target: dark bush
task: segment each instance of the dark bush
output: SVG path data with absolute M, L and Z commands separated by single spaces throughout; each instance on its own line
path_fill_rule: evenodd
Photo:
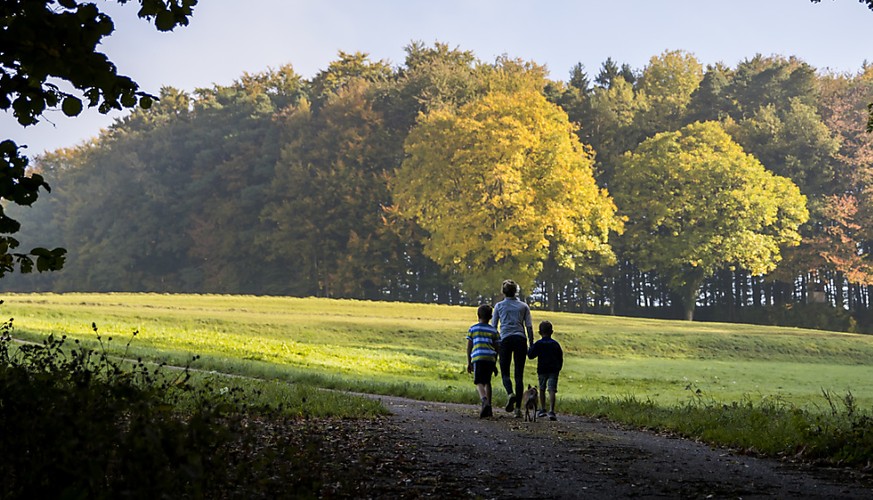
M 177 371 L 151 366 L 139 360 L 131 364 L 109 357 L 104 349 L 92 350 L 77 343 L 69 349 L 66 339 L 50 337 L 41 344 L 12 344 L 10 319 L 0 330 L 0 482 L 4 498 L 265 498 L 286 496 L 292 490 L 296 497 L 316 496 L 321 486 L 319 472 L 312 459 L 318 452 L 318 442 L 296 433 L 303 423 L 285 419 L 269 408 L 250 408 L 238 391 L 216 391 L 207 384 L 191 384 L 189 369 Z
M 853 312 L 827 304 L 815 303 L 807 304 L 797 303 L 783 305 L 748 307 L 732 309 L 725 307 L 699 307 L 695 312 L 695 319 L 702 321 L 732 322 L 793 327 L 856 333 L 873 333 L 873 325 L 869 316 L 858 312 Z

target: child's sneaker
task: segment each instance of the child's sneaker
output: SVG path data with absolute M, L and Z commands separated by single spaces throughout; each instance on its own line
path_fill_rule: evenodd
M 490 404 L 484 406 L 483 410 L 483 414 L 482 418 L 491 417 L 493 416 L 492 407 Z
M 515 411 L 515 418 L 522 418 L 522 412 L 520 408 L 516 408 Z
M 548 414 L 549 418 L 551 421 L 555 421 L 557 420 L 555 412 L 551 411 Z
M 547 413 L 545 409 L 540 409 L 538 412 L 537 417 L 539 418 L 543 418 L 547 417 Z

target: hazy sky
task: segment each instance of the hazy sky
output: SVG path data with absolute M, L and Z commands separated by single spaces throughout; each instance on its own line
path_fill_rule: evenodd
M 593 77 L 607 57 L 641 70 L 652 56 L 679 49 L 693 53 L 703 64 L 723 62 L 731 66 L 756 54 L 796 56 L 819 69 L 855 73 L 866 59 L 873 62 L 870 34 L 873 30 L 873 13 L 855 0 L 824 0 L 818 5 L 805 0 L 552 0 L 200 0 L 190 25 L 169 33 L 159 33 L 136 15 L 137 1 L 120 7 L 115 1 L 94 0 L 112 15 L 117 29 L 102 47 L 121 73 L 135 79 L 145 91 L 156 94 L 164 84 L 187 90 L 219 84 L 226 86 L 242 75 L 290 63 L 304 78 L 310 78 L 336 58 L 338 51 L 369 53 L 373 60 L 385 59 L 395 66 L 403 63 L 405 46 L 416 39 L 430 45 L 436 41 L 474 52 L 478 58 L 489 63 L 502 54 L 547 65 L 553 79 L 566 80 L 571 67 L 580 61 Z M 0 136 L 28 146 L 27 155 L 77 144 L 97 134 L 114 119 L 91 111 L 73 119 L 65 118 L 60 111 L 50 111 L 40 124 L 22 130 L 8 112 L 0 115 Z

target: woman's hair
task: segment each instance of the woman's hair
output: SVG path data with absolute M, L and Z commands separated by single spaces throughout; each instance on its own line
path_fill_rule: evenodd
M 508 279 L 503 282 L 502 287 L 502 291 L 505 296 L 509 297 L 513 297 L 517 294 L 518 290 L 518 285 L 512 280 Z

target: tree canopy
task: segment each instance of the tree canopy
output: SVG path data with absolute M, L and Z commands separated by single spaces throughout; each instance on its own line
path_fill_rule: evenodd
M 873 101 L 867 105 L 868 111 L 868 117 L 867 122 L 866 129 L 868 133 L 873 133 Z M 873 0 L 859 0 L 859 3 L 866 4 L 871 11 L 873 11 Z M 822 0 L 811 0 L 812 3 L 820 3 Z
M 691 319 L 700 285 L 717 270 L 726 266 L 741 267 L 754 274 L 763 274 L 773 270 L 780 259 L 780 247 L 800 243 L 799 226 L 807 220 L 806 199 L 789 179 L 777 176 L 768 171 L 753 157 L 745 153 L 716 122 L 697 122 L 674 132 L 664 132 L 644 141 L 631 153 L 626 154 L 616 177 L 614 196 L 627 222 L 623 243 L 642 269 L 657 271 L 684 300 L 686 319 Z
M 101 290 L 281 294 L 455 303 L 469 303 L 492 293 L 507 275 L 524 281 L 525 295 L 534 306 L 552 309 L 681 318 L 683 304 L 668 268 L 650 266 L 617 231 L 616 208 L 632 218 L 637 201 L 618 198 L 627 153 L 658 133 L 672 134 L 699 120 L 715 121 L 769 172 L 791 180 L 806 198 L 810 220 L 800 227 L 801 246 L 778 248 L 781 261 L 766 275 L 751 261 L 722 261 L 698 287 L 696 319 L 774 322 L 829 328 L 870 330 L 873 174 L 873 135 L 862 132 L 873 97 L 873 67 L 865 66 L 856 74 L 824 74 L 795 58 L 754 56 L 732 67 L 721 64 L 707 67 L 699 79 L 699 63 L 683 52 L 660 54 L 639 71 L 612 60 L 600 84 L 590 81 L 580 65 L 572 69 L 568 83 L 550 79 L 542 66 L 503 57 L 485 64 L 470 52 L 440 44 L 412 43 L 403 64 L 393 68 L 359 53 L 344 53 L 311 79 L 301 78 L 290 66 L 242 76 L 232 83 L 186 92 L 166 87 L 150 109 L 137 108 L 87 144 L 38 156 L 28 170 L 53 186 L 33 207 L 4 206 L 10 217 L 23 223 L 15 238 L 71 248 L 63 271 L 8 276 L 0 284 L 5 290 Z M 435 175 L 441 189 L 455 180 L 465 191 L 443 191 L 442 199 L 424 185 L 398 197 L 404 176 Z M 452 210 L 428 227 L 412 210 L 426 199 Z M 807 301 L 813 286 L 825 289 L 825 301 L 845 306 L 821 315 Z M 688 202 L 680 197 L 662 199 L 664 208 L 680 214 Z M 447 255 L 434 259 L 433 244 L 453 233 L 459 243 L 437 249 Z M 681 178 L 681 162 L 661 161 Z M 761 252 L 774 253 L 764 237 Z M 649 156 L 674 154 L 668 147 Z M 443 142 L 428 144 L 427 132 Z M 423 170 L 406 173 L 416 162 Z M 768 186 L 752 171 L 750 178 Z M 615 207 L 603 187 L 616 197 Z
M 499 282 L 511 276 L 529 291 L 550 256 L 562 267 L 573 269 L 577 263 L 596 255 L 611 255 L 608 239 L 609 232 L 620 229 L 613 202 L 594 180 L 591 154 L 577 140 L 565 112 L 547 100 L 526 75 L 512 75 L 517 66 L 497 67 L 490 93 L 457 109 L 440 109 L 423 116 L 410 133 L 405 143 L 406 159 L 392 182 L 395 208 L 401 216 L 416 221 L 428 234 L 424 247 L 425 253 L 444 268 L 456 270 L 462 278 L 464 288 L 469 294 L 490 296 Z

